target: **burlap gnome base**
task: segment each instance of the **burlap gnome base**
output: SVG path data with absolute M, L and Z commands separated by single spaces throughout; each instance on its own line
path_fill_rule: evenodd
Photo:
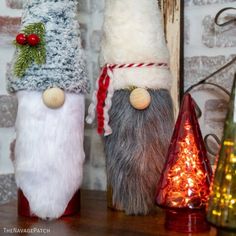
M 61 217 L 64 213 L 74 213 L 73 209 L 66 212 L 67 206 L 73 197 L 80 187 L 82 179 L 84 156 L 83 144 L 84 130 L 84 95 L 89 89 L 80 37 L 79 25 L 77 19 L 77 0 L 27 0 L 24 4 L 21 32 L 16 38 L 17 49 L 8 78 L 8 90 L 12 93 L 16 93 L 18 100 L 18 110 L 16 124 L 16 138 L 14 167 L 17 186 L 21 189 L 29 204 L 31 214 L 44 219 Z
M 156 191 L 156 184 L 159 179 L 164 163 L 173 128 L 173 107 L 170 92 L 172 80 L 169 68 L 169 55 L 165 41 L 160 11 L 156 0 L 106 0 L 105 15 L 101 53 L 101 62 L 102 70 L 101 75 L 97 82 L 97 88 L 93 96 L 93 102 L 89 108 L 89 115 L 86 122 L 91 123 L 95 116 L 95 110 L 97 111 L 98 127 L 98 132 L 105 135 L 105 151 L 106 155 L 108 184 L 111 188 L 113 193 L 112 200 L 115 207 L 128 213 L 136 215 L 149 213 L 153 207 Z

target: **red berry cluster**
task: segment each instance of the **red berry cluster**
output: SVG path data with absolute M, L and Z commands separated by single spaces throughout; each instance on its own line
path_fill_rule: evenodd
M 22 33 L 21 33 L 17 35 L 16 38 L 16 42 L 21 45 L 26 45 L 27 43 L 31 46 L 35 46 L 39 44 L 40 40 L 40 37 L 38 35 L 34 34 L 32 34 L 28 35 L 28 36 Z

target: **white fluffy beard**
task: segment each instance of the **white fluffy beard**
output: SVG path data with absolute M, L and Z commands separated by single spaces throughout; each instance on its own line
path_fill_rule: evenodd
M 18 102 L 18 111 L 16 123 L 15 170 L 16 181 L 18 186 L 23 192 L 29 202 L 31 212 L 41 218 L 58 218 L 63 214 L 69 202 L 81 184 L 82 179 L 84 156 L 83 144 L 84 130 L 84 95 L 79 94 L 66 94 L 66 99 L 65 103 L 61 108 L 53 110 L 47 107 L 43 104 L 41 92 L 21 91 L 17 92 Z

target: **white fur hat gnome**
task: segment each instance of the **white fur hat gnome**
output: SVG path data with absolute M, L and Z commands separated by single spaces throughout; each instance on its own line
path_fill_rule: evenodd
M 97 88 L 93 96 L 93 102 L 90 106 L 87 122 L 92 122 L 95 116 L 95 110 L 97 111 L 98 127 L 98 132 L 105 135 L 105 151 L 107 159 L 108 186 L 111 186 L 113 194 L 113 205 L 129 214 L 148 214 L 154 205 L 156 186 L 162 170 L 173 127 L 173 113 L 172 100 L 170 94 L 172 79 L 169 67 L 169 56 L 165 40 L 161 18 L 161 14 L 156 0 L 106 0 L 104 29 L 104 36 L 102 41 L 101 56 L 102 73 L 97 83 Z
M 17 35 L 15 44 L 17 48 L 8 79 L 8 90 L 16 95 L 18 99 L 18 111 L 16 125 L 15 162 L 14 160 L 16 182 L 28 201 L 31 213 L 41 218 L 58 218 L 64 214 L 71 200 L 81 185 L 82 179 L 84 156 L 83 144 L 84 130 L 84 111 L 85 107 L 84 94 L 89 91 L 89 85 L 85 69 L 85 63 L 81 46 L 79 26 L 77 19 L 77 0 L 27 0 L 24 4 L 21 32 Z

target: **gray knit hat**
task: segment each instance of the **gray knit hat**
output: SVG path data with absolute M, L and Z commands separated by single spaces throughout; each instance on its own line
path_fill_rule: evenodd
M 10 70 L 7 76 L 7 88 L 9 92 L 15 92 L 19 90 L 24 90 L 43 91 L 52 87 L 58 87 L 63 89 L 68 92 L 79 93 L 84 93 L 89 92 L 90 86 L 87 76 L 83 51 L 81 47 L 81 41 L 78 21 L 76 17 L 77 9 L 77 0 L 26 0 L 24 6 L 24 11 L 22 19 L 22 29 L 30 24 L 40 22 L 45 25 L 46 33 L 45 37 L 46 47 L 46 63 L 42 65 L 38 65 L 34 63 L 29 67 L 23 77 L 19 78 L 14 75 L 13 69 L 16 58 L 18 52 L 16 51 Z

